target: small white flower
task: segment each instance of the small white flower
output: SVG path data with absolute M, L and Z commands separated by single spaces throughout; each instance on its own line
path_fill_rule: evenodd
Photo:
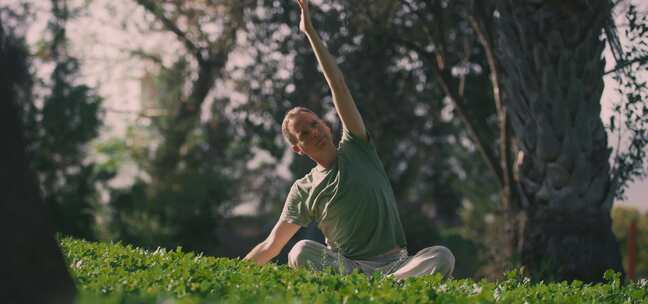
M 482 291 L 483 290 L 481 286 L 477 284 L 474 284 L 473 287 L 472 293 L 476 295 L 476 294 L 480 294 Z
M 448 286 L 445 284 L 443 284 L 438 287 L 438 291 L 442 292 L 446 292 L 448 290 Z

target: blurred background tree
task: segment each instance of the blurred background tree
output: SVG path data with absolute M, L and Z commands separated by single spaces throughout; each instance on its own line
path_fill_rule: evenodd
M 625 269 L 628 269 L 628 233 L 631 222 L 636 222 L 637 231 L 636 250 L 636 266 L 635 279 L 648 278 L 648 250 L 645 249 L 648 248 L 648 212 L 641 212 L 633 208 L 619 207 L 615 207 L 612 212 L 613 226 L 613 230 L 621 245 L 620 249 L 624 258 L 623 262 Z
M 52 0 L 51 5 L 51 15 L 47 25 L 47 35 L 37 43 L 34 55 L 39 65 L 53 67 L 48 79 L 38 78 L 35 87 L 35 97 L 31 103 L 24 103 L 24 121 L 29 153 L 31 154 L 32 166 L 36 170 L 44 200 L 52 212 L 57 231 L 69 235 L 90 239 L 94 239 L 94 212 L 97 202 L 97 193 L 94 185 L 102 178 L 96 172 L 94 164 L 88 157 L 88 143 L 98 136 L 102 121 L 101 112 L 102 98 L 98 96 L 94 89 L 78 81 L 80 68 L 78 59 L 68 53 L 69 43 L 66 34 L 66 22 L 80 12 L 68 8 L 67 1 Z
M 223 117 L 230 101 L 227 97 L 215 97 L 216 85 L 224 76 L 223 71 L 236 41 L 235 35 L 241 26 L 244 1 L 227 1 L 216 3 L 188 2 L 183 1 L 164 3 L 140 0 L 138 4 L 146 10 L 149 27 L 143 31 L 168 31 L 183 45 L 182 51 L 169 66 L 164 64 L 157 54 L 139 50 L 130 50 L 131 54 L 149 62 L 151 67 L 141 80 L 141 118 L 139 123 L 129 129 L 125 146 L 140 171 L 138 177 L 130 188 L 121 190 L 112 189 L 107 221 L 109 234 L 116 238 L 147 247 L 163 246 L 168 247 L 182 246 L 188 249 L 214 254 L 219 245 L 217 230 L 232 198 L 241 189 L 235 181 L 241 179 L 246 162 L 251 156 L 246 139 L 238 135 L 235 125 Z M 200 119 L 204 113 L 210 113 L 207 119 Z M 214 27 L 222 29 L 214 33 Z

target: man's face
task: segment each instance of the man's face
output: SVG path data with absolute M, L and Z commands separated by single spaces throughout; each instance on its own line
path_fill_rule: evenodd
M 332 140 L 331 131 L 327 124 L 314 114 L 309 112 L 298 112 L 291 120 L 288 126 L 288 130 L 294 135 L 298 142 L 293 145 L 293 150 L 298 153 L 303 153 L 310 156 L 316 153 L 323 151 L 329 145 L 333 145 Z

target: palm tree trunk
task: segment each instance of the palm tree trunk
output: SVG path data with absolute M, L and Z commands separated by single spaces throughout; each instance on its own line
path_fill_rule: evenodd
M 499 36 L 497 52 L 504 75 L 502 83 L 513 130 L 519 139 L 519 144 L 522 151 L 518 159 L 518 178 L 523 210 L 526 216 L 521 256 L 522 264 L 533 274 L 540 278 L 552 280 L 577 279 L 587 281 L 601 281 L 607 268 L 622 272 L 619 248 L 611 229 L 610 211 L 613 191 L 609 173 L 607 137 L 600 115 L 600 102 L 603 86 L 604 62 L 602 58 L 604 43 L 600 38 L 604 24 L 608 20 L 611 9 L 610 0 L 545 1 L 531 0 L 502 0 L 497 2 L 500 17 L 497 26 Z

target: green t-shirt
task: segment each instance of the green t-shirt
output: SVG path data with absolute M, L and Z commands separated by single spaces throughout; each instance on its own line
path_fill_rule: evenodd
M 342 138 L 337 149 L 337 159 L 333 167 L 323 171 L 315 167 L 307 174 L 293 184 L 286 200 L 280 219 L 303 226 L 315 221 L 326 238 L 327 245 L 347 257 L 353 259 L 366 259 L 380 255 L 398 246 L 404 248 L 406 244 L 405 236 L 399 216 L 392 188 L 373 144 L 357 137 L 344 128 Z

